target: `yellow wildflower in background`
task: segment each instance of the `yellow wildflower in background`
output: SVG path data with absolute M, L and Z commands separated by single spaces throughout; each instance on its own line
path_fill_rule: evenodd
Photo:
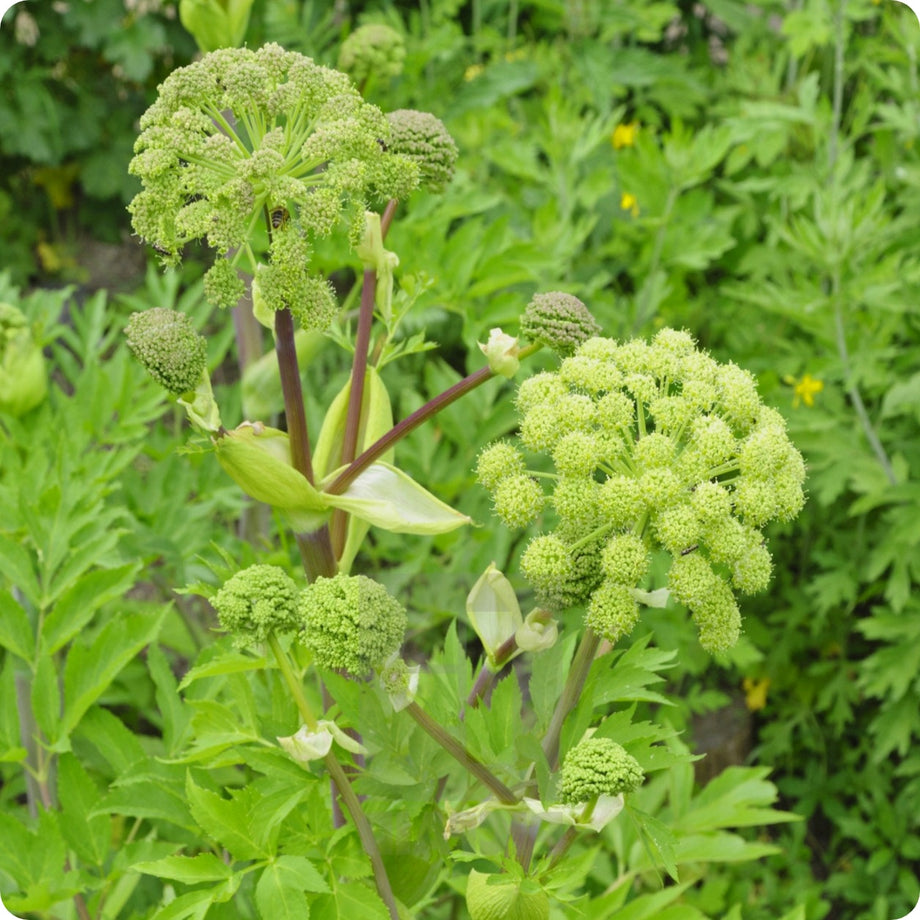
M 621 197 L 620 208 L 625 211 L 629 211 L 633 217 L 638 217 L 640 210 L 637 197 L 633 193 L 624 192 Z
M 765 678 L 757 680 L 751 678 L 744 678 L 742 685 L 745 695 L 745 700 L 747 708 L 752 712 L 757 711 L 764 708 L 766 704 L 767 694 L 770 684 L 770 678 Z
M 617 150 L 634 145 L 637 137 L 639 126 L 638 122 L 633 121 L 629 123 L 622 123 L 616 126 L 611 137 L 611 142 L 614 149 Z
M 813 407 L 815 403 L 814 397 L 823 390 L 824 385 L 823 381 L 813 378 L 810 374 L 806 373 L 799 379 L 792 377 L 786 378 L 786 382 L 790 383 L 793 387 L 794 391 L 793 407 L 796 408 L 802 403 L 808 407 Z

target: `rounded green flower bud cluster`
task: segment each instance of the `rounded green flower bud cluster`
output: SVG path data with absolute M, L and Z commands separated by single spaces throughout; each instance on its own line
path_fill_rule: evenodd
M 145 311 L 133 313 L 125 329 L 128 347 L 139 362 L 157 382 L 170 392 L 179 396 L 194 390 L 205 372 L 207 347 L 205 338 L 196 332 L 189 317 L 185 314 L 166 308 L 153 308 Z
M 443 122 L 432 114 L 416 110 L 402 109 L 389 112 L 390 137 L 388 143 L 390 151 L 406 156 L 418 166 L 421 186 L 435 192 L 442 192 L 453 178 L 456 161 L 458 157 L 458 148 Z
M 395 30 L 385 24 L 367 24 L 357 28 L 344 41 L 340 49 L 337 65 L 339 69 L 349 74 L 357 84 L 362 85 L 372 76 L 385 79 L 397 76 L 402 72 L 406 51 L 402 36 Z
M 644 782 L 644 772 L 636 759 L 626 752 L 622 746 L 611 739 L 591 737 L 582 741 L 568 752 L 562 767 L 558 791 L 563 802 L 569 804 L 576 804 L 592 802 L 602 795 L 617 795 L 634 791 Z
M 649 342 L 587 338 L 555 372 L 542 372 L 521 384 L 515 401 L 520 416 L 519 439 L 524 448 L 550 456 L 556 473 L 535 478 L 513 446 L 506 443 L 484 451 L 479 480 L 492 494 L 506 524 L 528 524 L 543 505 L 533 488 L 539 483 L 551 484 L 545 505 L 555 512 L 556 524 L 532 541 L 522 555 L 521 568 L 544 606 L 586 605 L 587 624 L 611 642 L 628 633 L 639 619 L 634 590 L 646 575 L 650 551 L 661 549 L 672 556 L 671 594 L 691 610 L 705 648 L 727 649 L 740 634 L 740 617 L 734 593 L 753 594 L 768 587 L 772 562 L 761 529 L 772 520 L 790 521 L 804 503 L 805 462 L 790 441 L 781 414 L 761 404 L 752 375 L 732 364 L 722 365 L 698 349 L 689 333 L 664 328 Z
M 144 186 L 129 206 L 135 231 L 152 245 L 167 263 L 177 263 L 185 243 L 200 239 L 237 266 L 256 272 L 252 247 L 259 222 L 267 222 L 272 240 L 268 277 L 262 279 L 263 298 L 270 309 L 296 308 L 304 297 L 310 305 L 300 312 L 303 322 L 320 327 L 330 320 L 329 292 L 307 268 L 314 238 L 329 233 L 343 216 L 351 225 L 353 238 L 364 231 L 364 211 L 376 201 L 406 197 L 418 184 L 418 166 L 408 157 L 386 150 L 390 124 L 379 109 L 366 103 L 345 74 L 319 65 L 303 56 L 270 43 L 259 49 L 221 48 L 174 72 L 160 85 L 158 98 L 142 117 L 130 171 Z M 206 278 L 206 296 L 217 306 L 233 305 L 243 287 L 219 257 Z
M 305 589 L 300 598 L 299 609 L 303 626 L 303 642 L 312 652 L 318 666 L 327 669 L 342 669 L 357 677 L 362 677 L 380 666 L 401 647 L 408 622 L 405 608 L 385 590 L 384 586 L 367 577 L 340 574 L 330 578 L 319 578 Z
M 292 631 L 300 625 L 300 617 L 297 604 L 297 589 L 295 583 L 279 566 L 260 564 L 251 566 L 237 573 L 228 580 L 212 599 L 221 626 L 232 635 L 236 646 L 250 646 L 265 641 L 271 633 Z
M 572 295 L 560 291 L 534 295 L 521 317 L 520 330 L 523 336 L 547 346 L 561 356 L 565 357 L 573 354 L 579 345 L 601 332 L 600 327 L 583 302 Z

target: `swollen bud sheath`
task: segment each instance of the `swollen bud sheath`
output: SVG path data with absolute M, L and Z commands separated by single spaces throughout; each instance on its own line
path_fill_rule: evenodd
M 291 465 L 288 435 L 280 430 L 269 428 L 258 422 L 246 423 L 214 440 L 217 458 L 223 468 L 248 496 L 286 512 L 292 526 L 300 532 L 316 530 L 325 520 L 325 504 L 320 494 L 301 473 Z
M 0 412 L 16 416 L 22 415 L 38 405 L 45 399 L 48 390 L 47 375 L 41 348 L 35 341 L 27 319 L 19 309 L 7 303 L 0 303 Z

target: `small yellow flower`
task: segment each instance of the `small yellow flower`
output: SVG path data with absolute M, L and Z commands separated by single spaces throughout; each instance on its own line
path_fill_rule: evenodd
M 634 145 L 636 140 L 639 128 L 639 123 L 634 121 L 629 123 L 622 123 L 616 126 L 611 137 L 611 142 L 614 149 L 617 150 Z
M 482 64 L 477 63 L 467 67 L 464 73 L 464 80 L 469 82 L 477 78 L 485 69 Z
M 742 683 L 742 687 L 744 691 L 747 708 L 752 712 L 757 711 L 764 708 L 766 704 L 767 692 L 770 685 L 770 679 L 768 678 L 757 680 L 750 678 L 745 678 Z
M 629 211 L 633 217 L 638 217 L 640 210 L 637 197 L 633 193 L 624 192 L 621 197 L 620 208 L 625 211 Z
M 792 378 L 794 392 L 793 407 L 797 408 L 801 402 L 808 407 L 813 407 L 815 403 L 814 397 L 823 390 L 824 386 L 823 381 L 813 378 L 810 374 L 806 373 L 799 379 Z

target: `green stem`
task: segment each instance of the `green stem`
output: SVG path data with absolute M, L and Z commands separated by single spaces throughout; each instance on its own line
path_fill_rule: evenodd
M 600 639 L 591 628 L 587 628 L 573 658 L 565 684 L 543 740 L 542 746 L 551 770 L 557 769 L 561 729 L 566 719 L 581 697 L 591 666 L 600 643 Z
M 424 422 L 495 375 L 488 365 L 469 375 L 428 402 L 396 425 L 392 429 L 371 445 L 341 473 L 325 491 L 331 494 L 342 494 L 356 477 L 399 441 Z M 519 357 L 524 359 L 539 349 L 540 345 L 531 345 L 521 349 Z
M 412 702 L 406 709 L 408 713 L 424 731 L 428 734 L 469 772 L 487 787 L 501 802 L 511 805 L 517 804 L 519 800 L 517 796 L 488 769 L 484 764 L 467 751 L 463 745 L 425 712 L 416 702 Z
M 399 920 L 399 910 L 388 877 L 381 853 L 369 821 L 342 767 L 332 750 L 324 758 L 325 766 L 355 826 L 365 852 L 371 861 L 378 892 L 385 903 L 392 920 Z M 298 708 L 300 715 L 308 729 L 315 730 L 317 723 L 303 690 L 302 685 L 276 635 L 270 634 L 269 643 L 287 686 Z

